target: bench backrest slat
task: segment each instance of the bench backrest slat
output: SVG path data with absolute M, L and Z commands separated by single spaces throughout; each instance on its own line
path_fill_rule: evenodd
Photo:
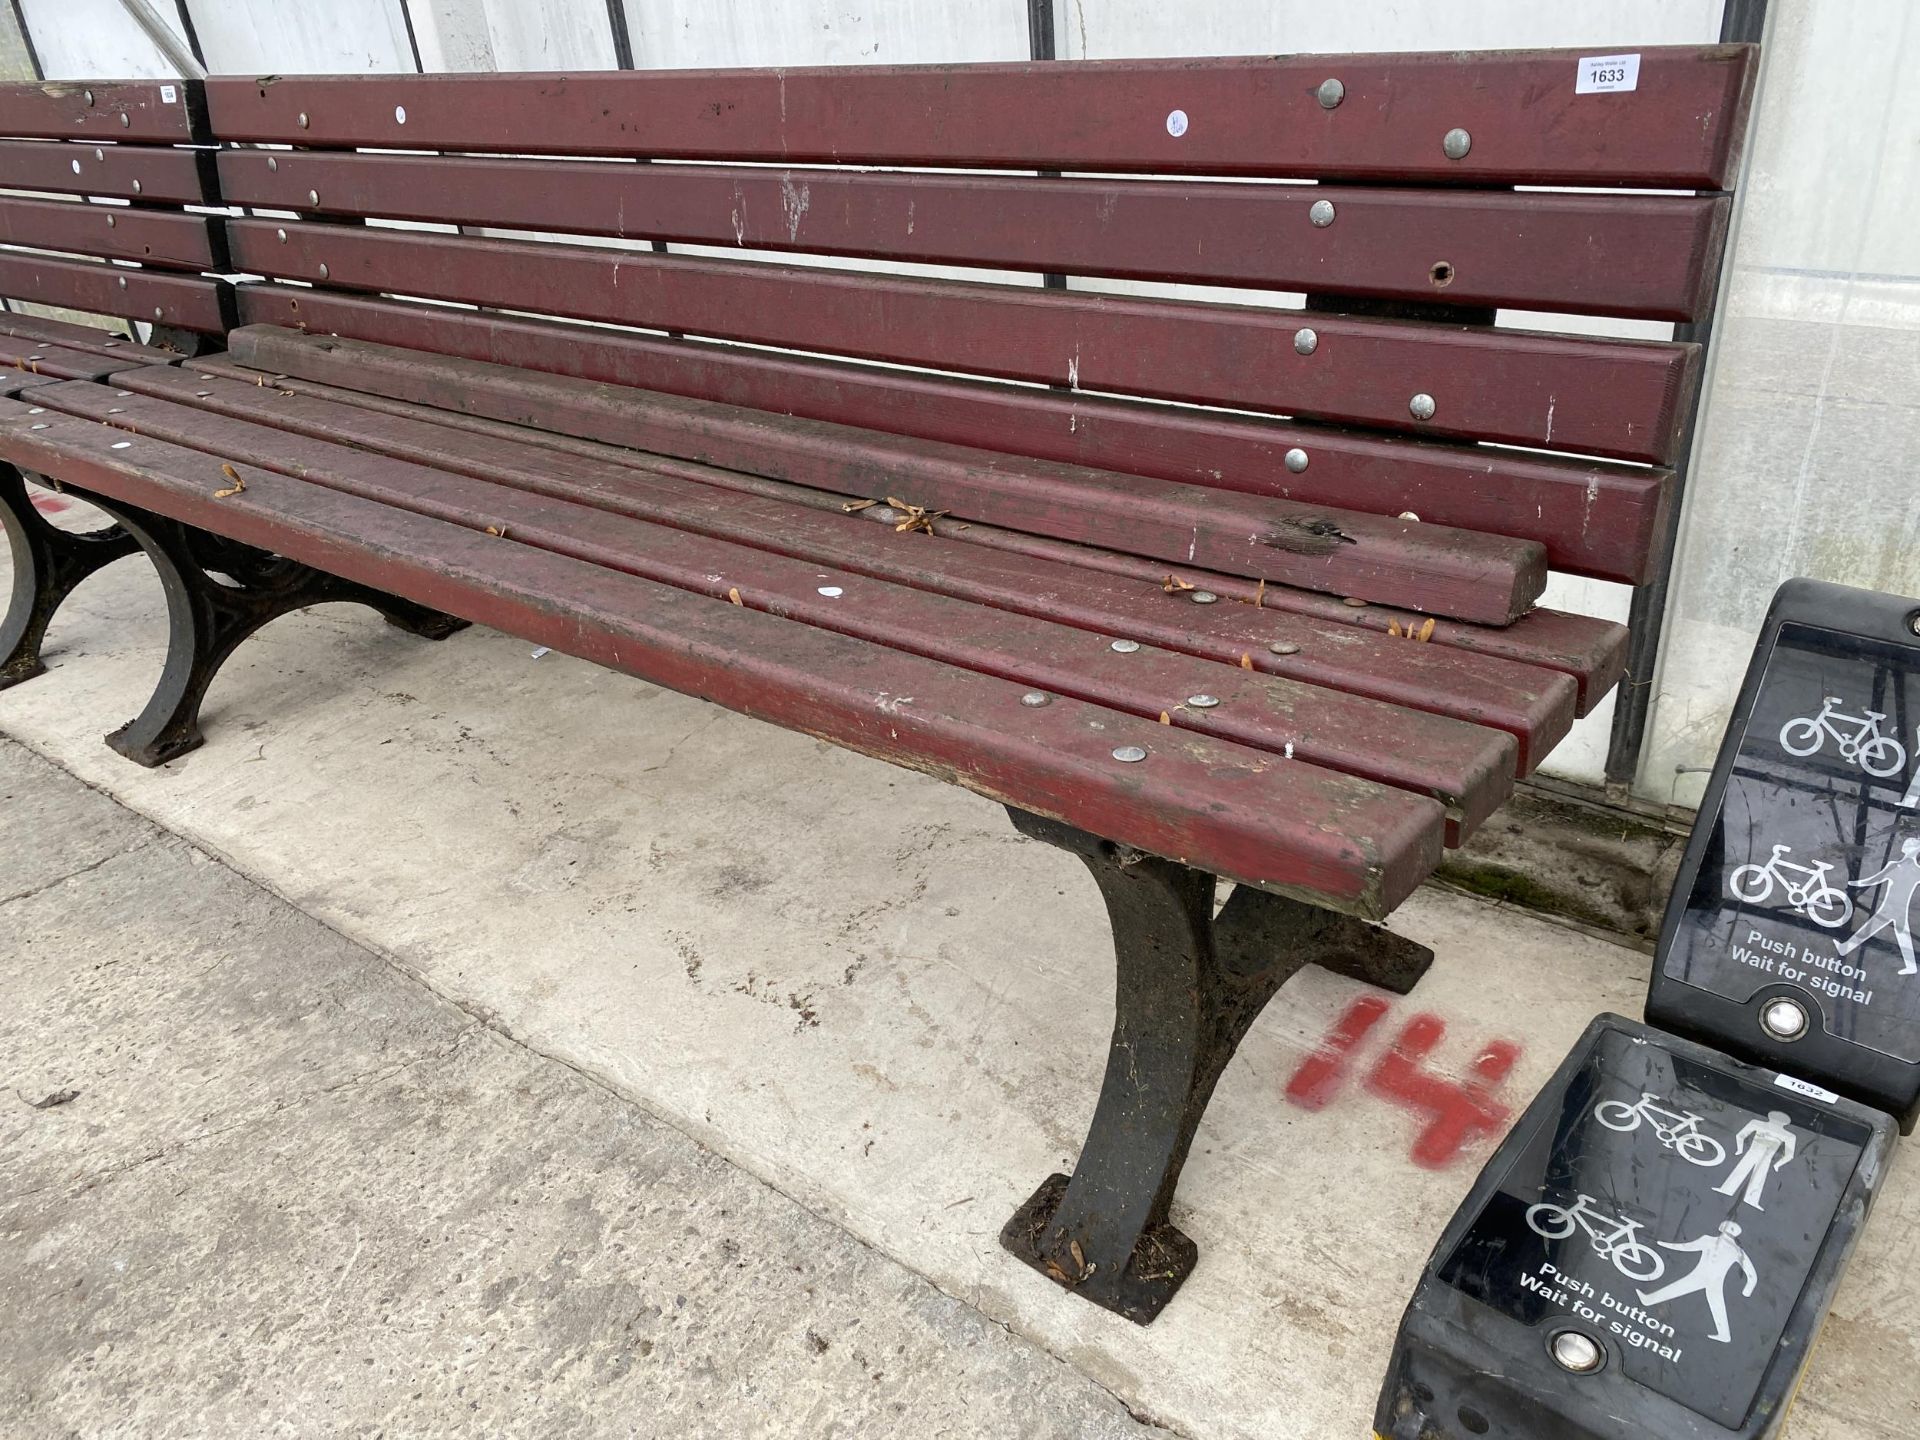
M 1607 579 L 1639 582 L 1668 505 L 1670 472 L 1507 450 L 1432 444 L 1307 424 L 848 363 L 770 351 L 386 300 L 316 289 L 248 285 L 237 295 L 240 322 L 332 334 L 959 444 L 985 445 L 1003 452 L 1394 515 L 1410 511 L 1436 523 L 1539 540 L 1555 569 Z M 1311 462 L 1296 474 L 1284 460 L 1297 447 Z
M 115 315 L 210 334 L 223 334 L 229 328 L 230 312 L 227 293 L 215 282 L 197 277 L 17 251 L 0 251 L 0 294 L 102 315 Z
M 207 84 L 213 126 L 224 139 L 315 145 L 771 161 L 1429 181 L 1466 184 L 1608 185 L 1720 189 L 1734 172 L 1752 81 L 1752 49 L 1720 46 L 1643 48 L 1634 93 L 1578 94 L 1579 56 L 1569 52 L 1305 56 L 1188 60 L 498 76 L 216 78 Z M 1457 159 L 1442 148 L 1449 131 L 1466 130 L 1472 145 Z M 1331 109 L 1320 97 L 1329 79 L 1344 88 Z
M 1302 355 L 1294 343 L 1300 315 L 1252 306 L 1196 305 L 1146 299 L 554 245 L 529 253 L 524 243 L 382 229 L 244 219 L 228 225 L 234 263 L 242 270 L 354 288 L 559 315 L 1158 398 L 1314 416 L 1402 430 L 1548 446 L 1648 462 L 1668 462 L 1684 416 L 1679 405 L 1698 352 L 1692 345 L 1595 341 L 1486 329 L 1329 318 L 1315 321 L 1316 348 Z M 1416 393 L 1433 397 L 1434 413 L 1418 419 L 1409 407 Z
M 321 215 L 381 218 L 914 262 L 1361 295 L 1463 307 L 1496 306 L 1672 320 L 1693 319 L 1710 299 L 1730 207 L 1727 196 L 1602 196 L 1317 185 L 1211 184 L 1085 177 L 1066 180 L 996 174 L 911 174 L 866 171 L 321 152 L 228 151 L 219 156 L 220 188 L 229 203 Z M 1334 205 L 1334 224 L 1313 224 L 1313 205 Z
M 198 86 L 189 82 L 158 80 L 85 80 L 0 85 L 0 135 L 119 142 L 172 143 L 204 142 L 209 138 L 203 96 Z
M 211 216 L 145 208 L 80 205 L 62 201 L 0 197 L 0 244 L 95 255 L 199 272 L 223 266 L 223 235 Z
M 1656 566 L 1701 357 L 1695 344 L 1551 332 L 1554 315 L 1694 322 L 1711 314 L 1757 63 L 1754 46 L 1641 48 L 1631 90 L 1591 86 L 1579 51 L 531 75 L 214 77 L 205 92 L 227 202 L 290 216 L 226 222 L 234 269 L 267 278 L 241 287 L 245 320 L 294 325 L 1023 455 L 1504 534 L 1544 545 L 1556 569 L 1639 582 Z M 1113 291 L 1124 282 L 1192 286 L 1160 297 Z
M 125 144 L 99 146 L 39 140 L 0 140 L 0 181 L 6 188 L 141 201 L 153 204 L 206 204 L 217 193 L 213 151 Z
M 224 230 L 218 218 L 181 208 L 219 205 L 214 153 L 208 128 L 202 87 L 196 81 L 97 81 L 0 85 L 0 183 L 0 198 L 0 257 L 0 295 L 15 300 L 212 334 L 223 334 L 232 316 L 230 286 L 206 273 L 226 268 Z

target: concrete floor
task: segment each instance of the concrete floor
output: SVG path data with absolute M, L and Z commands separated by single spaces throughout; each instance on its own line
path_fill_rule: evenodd
M 162 836 L 125 855 L 39 799 L 3 832 L 1 897 L 101 860 L 100 868 L 0 910 L 3 926 L 61 1010 L 0 1041 L 22 1094 L 88 1087 L 86 1065 L 111 1062 L 109 1093 L 131 1119 L 81 1131 L 83 1100 L 18 1119 L 22 1161 L 35 1257 L 56 1233 L 89 1260 L 79 1297 L 35 1309 L 26 1375 L 0 1357 L 0 1394 L 56 1434 L 143 1402 L 140 1375 L 177 1371 L 154 1411 L 315 1433 L 449 1429 L 477 1401 L 475 1429 L 648 1431 L 644 1409 L 678 1395 L 679 1433 L 1120 1433 L 1127 1422 L 1103 1397 L 1193 1439 L 1364 1435 L 1397 1317 L 1433 1239 L 1496 1137 L 1421 1167 L 1411 1155 L 1427 1119 L 1351 1078 L 1315 1110 L 1288 1103 L 1287 1081 L 1361 989 L 1315 970 L 1286 987 L 1222 1083 L 1174 1210 L 1203 1259 L 1176 1303 L 1148 1330 L 1072 1301 L 997 1248 L 999 1225 L 1049 1170 L 1069 1167 L 1096 1094 L 1111 1006 L 1104 918 L 1078 862 L 1016 837 L 998 809 L 962 792 L 485 632 L 425 645 L 346 608 L 285 619 L 244 648 L 211 696 L 208 748 L 156 773 L 128 766 L 98 740 L 137 709 L 160 663 L 159 591 L 150 573 L 128 561 L 86 585 L 56 627 L 52 674 L 0 695 L 0 729 L 221 863 Z M 1495 1098 L 1517 1112 L 1596 1010 L 1638 1013 L 1644 957 L 1473 899 L 1427 891 L 1395 923 L 1440 953 L 1434 973 L 1377 1027 L 1380 1044 L 1420 1012 L 1447 1025 L 1429 1068 L 1455 1081 L 1495 1038 L 1523 1049 Z M 1920 1183 L 1901 1154 L 1791 1421 L 1794 1440 L 1920 1434 L 1920 1355 L 1911 1320 Z M 162 950 L 142 988 L 100 997 L 72 975 L 109 955 L 89 908 Z M 282 899 L 242 989 L 224 985 L 218 936 L 267 901 L 224 867 Z M 706 1317 L 643 1382 L 628 1377 L 669 1288 Z M 885 1332 L 908 1360 L 818 1329 L 811 1306 Z M 381 986 L 350 984 L 308 950 L 380 956 Z M 718 1198 L 728 1169 L 683 1136 L 773 1188 L 752 1207 Z M 788 1368 L 794 1325 L 829 1340 L 823 1366 Z M 0 1231 L 0 1282 L 15 1295 L 30 1264 Z M 799 1275 L 766 1256 L 844 1255 Z M 112 1216 L 131 1226 L 131 1253 L 103 1245 Z M 161 1271 L 135 1288 L 111 1257 Z M 500 1215 L 517 1196 L 539 1223 Z

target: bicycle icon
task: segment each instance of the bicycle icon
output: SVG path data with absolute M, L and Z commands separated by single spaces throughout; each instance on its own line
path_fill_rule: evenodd
M 1770 859 L 1763 864 L 1749 864 L 1736 868 L 1727 879 L 1730 892 L 1738 899 L 1749 904 L 1764 904 L 1771 898 L 1777 885 L 1784 887 L 1788 904 L 1821 926 L 1830 929 L 1845 926 L 1855 913 L 1852 898 L 1842 889 L 1830 884 L 1826 877 L 1835 867 L 1829 862 L 1817 861 L 1810 865 L 1800 865 L 1787 859 L 1792 853 L 1791 845 L 1775 844 Z
M 1830 738 L 1836 742 L 1841 759 L 1858 765 L 1869 774 L 1882 779 L 1900 775 L 1907 762 L 1907 752 L 1897 739 L 1880 733 L 1880 722 L 1886 718 L 1883 712 L 1864 711 L 1859 718 L 1839 712 L 1840 698 L 1826 696 L 1823 707 L 1817 715 L 1789 720 L 1779 733 L 1780 744 L 1791 755 L 1804 758 L 1820 752 Z
M 1627 1279 L 1644 1283 L 1659 1279 L 1664 1271 L 1664 1258 L 1652 1247 L 1638 1240 L 1639 1223 L 1622 1217 L 1611 1217 L 1596 1209 L 1590 1196 L 1579 1194 L 1571 1207 L 1544 1201 L 1530 1207 L 1524 1216 L 1529 1227 L 1543 1237 L 1554 1241 L 1570 1237 L 1577 1226 L 1588 1234 L 1596 1254 L 1608 1261 Z
M 1727 1152 L 1722 1144 L 1700 1130 L 1701 1118 L 1692 1112 L 1669 1109 L 1655 1103 L 1658 1098 L 1653 1092 L 1644 1092 L 1636 1105 L 1620 1100 L 1603 1102 L 1594 1109 L 1595 1118 L 1608 1128 L 1623 1133 L 1636 1132 L 1644 1121 L 1651 1126 L 1660 1144 L 1677 1152 L 1681 1158 L 1697 1166 L 1714 1169 L 1724 1162 Z

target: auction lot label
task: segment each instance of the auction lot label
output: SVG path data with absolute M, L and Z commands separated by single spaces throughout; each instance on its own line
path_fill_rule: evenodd
M 1531 1134 L 1513 1136 L 1509 1160 L 1471 1224 L 1437 1268 L 1441 1282 L 1547 1336 L 1569 1327 L 1604 1341 L 1627 1378 L 1730 1429 L 1743 1423 L 1873 1131 L 1821 1101 L 1680 1054 L 1619 1029 L 1600 1029 L 1551 1108 L 1538 1102 Z
M 1720 811 L 1663 967 L 1665 976 L 1741 1003 L 1767 985 L 1792 984 L 1812 996 L 1830 1033 L 1904 1061 L 1920 1061 L 1920 769 L 1920 669 L 1913 649 L 1792 622 L 1781 626 L 1728 778 Z

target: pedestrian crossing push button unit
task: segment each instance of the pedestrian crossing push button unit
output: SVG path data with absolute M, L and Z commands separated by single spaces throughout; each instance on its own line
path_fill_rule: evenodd
M 1648 1021 L 1741 1057 L 1797 1074 L 1894 1113 L 1909 1130 L 1920 1112 L 1920 633 L 1920 601 L 1808 581 L 1790 581 L 1777 593 L 1738 700 L 1663 925 L 1647 1006 Z
M 1404 1317 L 1375 1423 L 1384 1440 L 1451 1440 L 1487 1436 L 1516 1440 L 1680 1440 L 1775 1436 L 1877 1187 L 1897 1129 L 1890 1117 L 1794 1078 L 1751 1066 L 1620 1017 L 1603 1016 L 1592 1025 L 1493 1157 L 1441 1238 Z

